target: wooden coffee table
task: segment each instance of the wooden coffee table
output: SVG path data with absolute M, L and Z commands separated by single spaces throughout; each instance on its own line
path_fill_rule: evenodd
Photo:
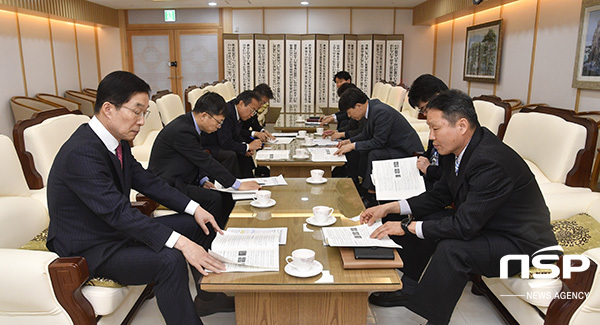
M 248 273 L 232 273 L 212 274 L 203 278 L 201 286 L 203 290 L 233 293 L 236 297 L 236 324 L 366 324 L 368 305 L 368 293 L 374 291 L 394 291 L 402 288 L 400 278 L 395 269 L 365 269 L 349 270 L 343 269 L 339 248 L 323 246 L 320 228 L 305 224 L 305 219 L 311 215 L 312 206 L 324 204 L 333 207 L 337 222 L 332 226 L 346 226 L 357 224 L 347 219 L 360 213 L 364 207 L 350 179 L 329 179 L 325 185 L 311 185 L 306 183 L 304 179 L 287 179 L 288 186 L 269 187 L 277 203 L 274 207 L 266 209 L 257 209 L 244 202 L 237 204 L 228 225 L 230 227 L 288 227 L 287 244 L 279 247 L 280 272 Z M 306 278 L 293 277 L 284 272 L 285 258 L 298 248 L 308 248 L 316 251 L 316 258 L 323 266 L 324 271 L 317 276 Z M 318 186 L 324 191 L 313 191 Z

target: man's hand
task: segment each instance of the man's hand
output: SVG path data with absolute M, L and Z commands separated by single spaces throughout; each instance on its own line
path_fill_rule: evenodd
M 263 131 L 262 131 L 265 135 L 266 133 L 267 140 L 274 140 L 277 138 L 273 136 L 269 131 L 265 130 Z
M 380 239 L 386 236 L 387 235 L 392 235 L 403 236 L 405 233 L 401 226 L 401 222 L 395 221 L 392 222 L 388 221 L 389 222 L 386 222 L 381 226 L 376 229 L 370 236 L 370 238 Z
M 334 130 L 325 130 L 323 133 L 322 138 L 325 138 L 332 135 L 337 132 Z
M 215 186 L 212 182 L 208 181 L 205 181 L 203 185 L 202 186 L 203 188 L 208 189 L 214 189 L 215 187 Z
M 345 137 L 345 132 L 336 132 L 331 135 L 331 140 L 333 140 L 340 139 Z
M 349 152 L 355 149 L 355 143 L 348 143 L 341 146 L 340 147 L 338 143 L 338 150 L 333 155 L 340 156 Z
M 180 237 L 175 244 L 174 247 L 182 252 L 186 260 L 191 265 L 204 275 L 208 275 L 205 269 L 210 270 L 216 273 L 220 273 L 226 270 L 225 265 L 213 257 L 208 254 L 204 248 L 184 236 L 180 236 Z
M 210 234 L 209 233 L 209 230 L 205 224 L 210 223 L 215 231 L 221 234 L 223 234 L 222 230 L 220 228 L 212 215 L 201 207 L 202 206 L 198 206 L 198 207 L 194 213 L 194 217 L 196 221 L 200 226 L 203 230 L 206 235 Z
M 256 150 L 262 148 L 262 141 L 258 139 L 254 140 L 248 144 L 248 151 Z
M 256 150 L 250 150 L 246 152 L 245 155 L 247 157 L 252 157 L 254 155 L 255 151 Z
M 419 156 L 417 162 L 417 168 L 424 174 L 426 174 L 427 170 L 427 169 L 430 165 L 430 160 L 423 156 Z
M 360 223 L 363 224 L 367 223 L 370 227 L 375 222 L 380 219 L 381 219 L 391 213 L 399 213 L 399 206 L 397 202 L 391 202 L 389 203 L 375 206 L 367 209 L 361 213 L 360 218 Z
M 335 121 L 333 116 L 332 115 L 328 115 L 320 118 L 320 125 L 322 126 L 326 125 Z
M 340 141 L 337 145 L 337 148 L 341 148 L 344 145 L 351 143 L 349 139 L 344 140 Z
M 245 182 L 241 182 L 241 184 L 239 188 L 237 189 L 240 191 L 257 190 L 261 188 L 261 184 L 260 186 L 256 181 L 247 181 Z

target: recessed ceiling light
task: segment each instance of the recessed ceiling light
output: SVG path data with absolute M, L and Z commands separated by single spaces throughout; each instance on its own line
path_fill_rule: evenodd
M 217 6 L 217 2 L 213 1 L 207 3 L 209 4 L 207 5 L 212 6 Z
M 305 6 L 309 5 L 309 2 L 307 1 L 301 1 L 300 4 Z

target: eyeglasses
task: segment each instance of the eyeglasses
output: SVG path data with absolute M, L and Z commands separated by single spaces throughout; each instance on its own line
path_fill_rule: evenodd
M 251 111 L 251 116 L 253 116 L 257 114 L 258 110 L 256 110 L 249 106 L 247 106 Z
M 222 121 L 217 120 L 214 116 L 209 113 L 207 113 L 211 118 L 217 122 L 219 126 L 222 126 L 223 122 L 224 124 L 225 119 L 221 120 Z
M 139 118 L 143 116 L 144 119 L 147 119 L 151 112 L 150 110 L 142 111 L 121 105 L 121 107 L 125 108 L 131 111 L 135 114 L 137 118 Z
M 427 109 L 427 104 L 429 103 L 427 103 L 423 104 L 422 106 L 420 106 L 417 108 L 419 113 L 424 114 Z

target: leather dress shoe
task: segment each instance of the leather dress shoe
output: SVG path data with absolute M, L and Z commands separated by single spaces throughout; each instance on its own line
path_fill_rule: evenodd
M 198 296 L 194 299 L 195 308 L 197 313 L 200 317 L 209 315 L 220 312 L 234 312 L 235 310 L 234 297 L 230 297 L 222 293 L 217 293 L 213 299 L 207 301 L 203 300 Z
M 392 292 L 375 292 L 369 295 L 368 301 L 372 304 L 383 307 L 401 306 L 405 306 L 413 295 L 406 294 L 400 290 Z

